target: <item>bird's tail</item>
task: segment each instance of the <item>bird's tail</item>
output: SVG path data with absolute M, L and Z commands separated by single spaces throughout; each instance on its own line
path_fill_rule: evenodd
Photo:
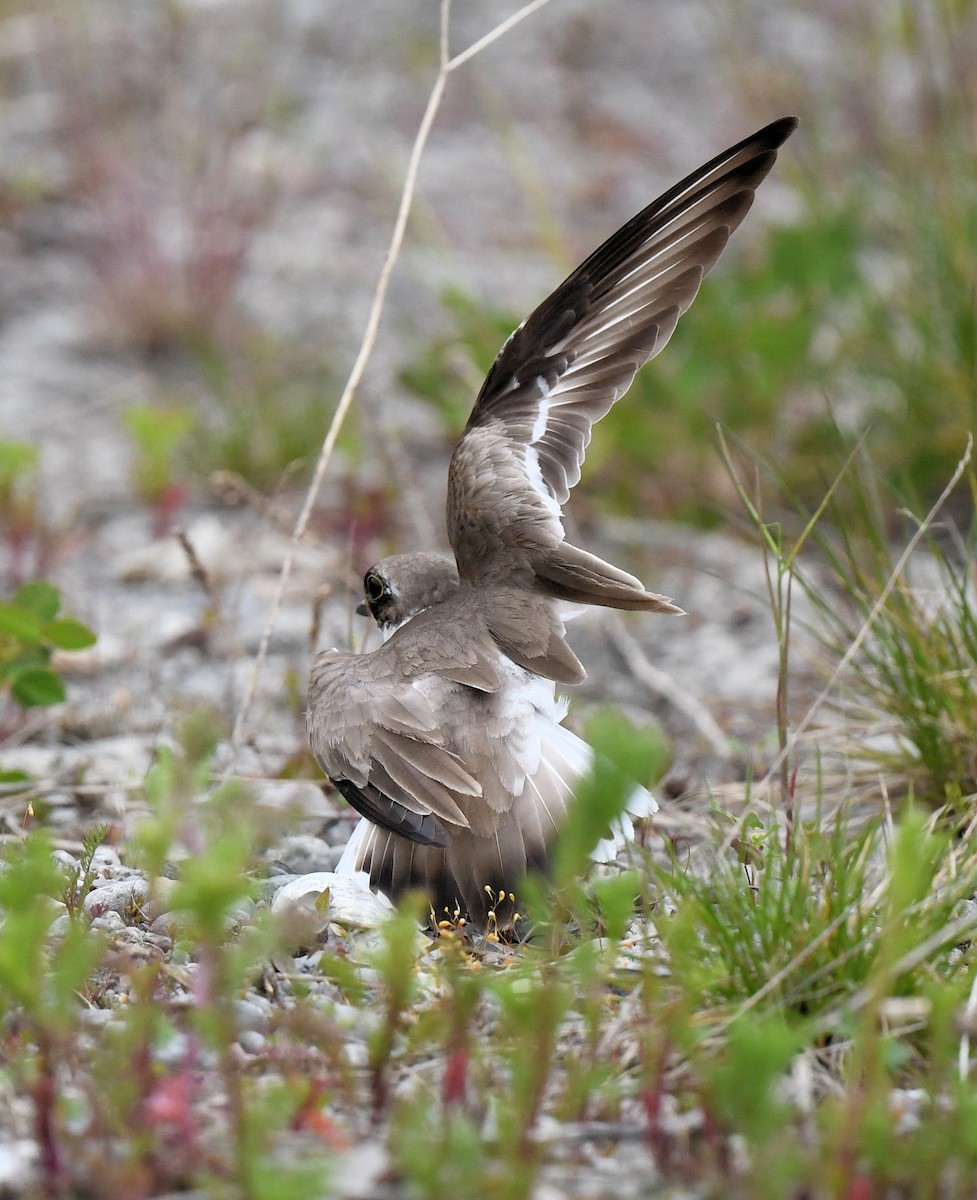
M 544 724 L 540 765 L 491 834 L 481 836 L 469 829 L 454 830 L 449 847 L 418 845 L 362 819 L 356 827 L 336 869 L 337 874 L 356 877 L 361 872 L 363 883 L 395 900 L 409 890 L 422 890 L 429 898 L 436 922 L 466 915 L 477 928 L 503 930 L 513 926 L 519 906 L 518 886 L 529 871 L 546 872 L 555 840 L 564 823 L 577 784 L 593 771 L 594 753 L 590 745 L 555 720 Z M 612 863 L 634 836 L 634 821 L 659 811 L 653 795 L 638 785 L 629 796 L 625 810 L 591 855 L 595 863 Z

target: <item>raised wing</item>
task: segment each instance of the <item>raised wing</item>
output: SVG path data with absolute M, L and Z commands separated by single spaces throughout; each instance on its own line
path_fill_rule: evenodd
M 621 607 L 674 607 L 644 591 L 639 580 L 567 545 L 547 572 L 545 561 L 565 539 L 560 510 L 578 479 L 592 427 L 627 390 L 637 370 L 666 344 L 677 322 L 752 204 L 754 193 L 775 162 L 776 151 L 797 125 L 796 119 L 784 117 L 711 160 L 646 208 L 608 239 L 544 301 L 510 337 L 489 372 L 452 461 L 449 479 L 448 530 L 461 578 L 473 583 L 496 582 L 530 571 L 534 585 L 561 597 Z

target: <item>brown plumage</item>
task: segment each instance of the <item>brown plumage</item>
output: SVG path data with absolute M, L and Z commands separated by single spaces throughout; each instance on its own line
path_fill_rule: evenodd
M 590 256 L 508 339 L 487 377 L 449 467 L 447 522 L 455 562 L 430 554 L 393 556 L 365 575 L 365 605 L 389 639 L 377 650 L 361 657 L 332 650 L 318 656 L 312 670 L 308 714 L 310 742 L 319 764 L 363 818 L 344 857 L 344 869 L 365 869 L 373 885 L 394 896 L 417 885 L 429 891 L 437 915 L 458 906 L 484 927 L 493 893 L 512 891 L 528 868 L 543 868 L 577 781 L 591 769 L 590 749 L 560 724 L 566 708 L 554 698 L 553 682 L 576 684 L 585 674 L 565 639 L 560 602 L 680 614 L 670 600 L 645 590 L 639 579 L 566 542 L 560 510 L 577 480 L 593 424 L 626 392 L 637 369 L 662 348 L 743 216 L 797 121 L 785 117 L 710 161 L 637 215 Z M 649 812 L 655 803 L 639 789 L 635 802 Z

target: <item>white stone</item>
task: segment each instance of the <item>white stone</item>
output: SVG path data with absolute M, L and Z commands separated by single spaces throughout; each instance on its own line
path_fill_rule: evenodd
M 97 914 L 107 910 L 122 914 L 133 907 L 143 904 L 147 899 L 149 892 L 148 882 L 140 875 L 121 880 L 96 881 L 84 901 L 85 912 Z
M 18 1195 L 27 1191 L 32 1182 L 38 1157 L 38 1145 L 32 1138 L 17 1138 L 0 1142 L 0 1191 L 4 1195 Z
M 365 884 L 362 877 L 344 877 L 331 872 L 315 872 L 296 878 L 277 892 L 272 902 L 271 909 L 282 918 L 294 945 L 310 944 L 330 924 L 359 929 L 372 929 L 383 923 L 393 910 L 393 906 L 386 897 L 373 893 Z

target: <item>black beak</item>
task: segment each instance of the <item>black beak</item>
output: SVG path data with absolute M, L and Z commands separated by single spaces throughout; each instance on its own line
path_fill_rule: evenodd
M 356 614 L 362 616 L 369 616 L 370 614 L 365 601 L 361 601 L 357 606 L 355 610 Z

